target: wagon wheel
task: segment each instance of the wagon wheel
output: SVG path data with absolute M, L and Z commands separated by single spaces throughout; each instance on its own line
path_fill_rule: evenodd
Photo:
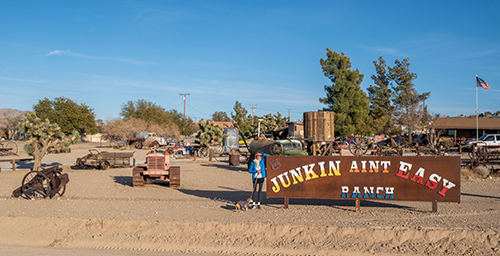
M 65 192 L 66 188 L 66 185 L 64 185 L 56 194 L 51 197 L 62 197 Z
M 208 149 L 207 147 L 203 147 L 199 149 L 198 152 L 198 156 L 201 157 L 207 157 L 209 152 L 208 153 Z
M 477 154 L 476 156 L 479 162 L 480 161 L 484 161 L 488 159 L 488 154 L 489 156 L 488 152 L 487 147 L 478 147 L 476 154 Z
M 34 171 L 30 171 L 23 177 L 21 189 L 23 193 L 27 199 L 42 199 L 47 197 L 51 189 L 50 184 L 48 177 L 44 174 L 40 172 Z
M 468 153 L 469 157 L 471 160 L 475 160 L 475 151 L 474 153 L 475 149 L 475 146 L 473 146 L 475 145 L 471 146 Z
M 368 149 L 368 145 L 366 139 L 362 138 L 363 137 L 355 136 L 349 145 L 349 149 L 350 153 L 356 156 L 360 156 L 366 153 Z
M 12 149 L 8 152 L 10 153 L 17 154 L 18 152 L 18 147 L 16 143 L 12 141 L 11 140 L 8 144 L 7 142 L 6 148 L 10 148 Z
M 105 170 L 109 169 L 110 165 L 110 163 L 108 161 L 104 161 L 100 163 L 99 166 L 101 170 Z

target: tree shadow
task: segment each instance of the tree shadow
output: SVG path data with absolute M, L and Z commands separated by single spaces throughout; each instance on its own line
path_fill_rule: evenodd
M 32 170 L 34 165 L 34 163 L 31 159 L 30 161 L 16 161 L 16 169 L 28 169 Z M 43 163 L 41 164 L 41 168 L 53 167 L 54 166 L 59 166 L 63 165 L 62 163 L 58 162 L 54 162 L 50 163 Z
M 461 195 L 467 196 L 480 197 L 485 198 L 500 199 L 500 197 L 492 196 L 483 195 L 473 194 L 465 193 L 461 193 Z
M 219 162 L 214 162 L 214 163 L 200 164 L 200 166 L 207 167 L 213 167 L 227 170 L 234 171 L 248 171 L 246 164 L 240 164 L 239 166 L 235 166 L 229 165 L 229 163 L 228 162 L 224 164 L 223 164 Z
M 91 168 L 87 166 L 83 165 L 84 166 L 80 165 L 74 165 L 70 166 L 70 169 L 75 170 L 90 170 Z
M 219 188 L 227 190 L 203 190 L 177 189 L 181 192 L 193 196 L 214 200 L 227 202 L 233 204 L 237 202 L 251 197 L 252 195 L 251 191 L 238 190 L 233 188 L 224 187 L 220 186 Z M 355 200 L 351 199 L 340 200 L 336 199 L 311 199 L 289 198 L 289 206 L 298 205 L 329 206 L 333 208 L 345 211 L 355 211 Z M 372 200 L 361 200 L 361 207 L 386 208 L 390 208 L 403 209 L 418 212 L 427 212 L 415 208 L 396 204 L 385 201 L 383 202 Z M 284 198 L 266 198 L 266 192 L 262 192 L 262 203 L 269 205 L 284 205 Z M 233 205 L 227 209 L 234 209 Z M 277 208 L 283 208 L 278 206 Z

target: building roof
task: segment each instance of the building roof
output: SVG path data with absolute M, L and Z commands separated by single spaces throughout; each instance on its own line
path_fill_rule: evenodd
M 453 129 L 457 130 L 462 129 L 476 129 L 476 117 L 454 117 L 456 118 L 448 117 L 443 118 L 439 118 L 434 122 L 433 126 L 437 129 Z M 500 118 L 478 118 L 478 128 L 482 130 L 500 130 Z
M 210 122 L 223 128 L 234 127 L 234 123 L 232 122 L 224 122 L 214 121 L 210 121 Z M 195 126 L 200 127 L 198 122 L 194 124 L 197 125 Z
M 212 122 L 216 125 L 218 125 L 223 128 L 234 127 L 234 123 L 232 122 L 224 122 L 214 121 L 216 122 Z

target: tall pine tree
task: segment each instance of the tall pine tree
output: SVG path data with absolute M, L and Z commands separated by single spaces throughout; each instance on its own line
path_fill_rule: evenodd
M 377 61 L 373 61 L 376 71 L 376 75 L 372 75 L 371 77 L 374 81 L 375 85 L 370 85 L 368 89 L 368 94 L 370 102 L 370 112 L 371 124 L 375 133 L 382 134 L 393 134 L 396 130 L 393 126 L 393 120 L 392 115 L 393 107 L 391 103 L 391 97 L 390 80 L 387 74 L 387 67 L 386 62 L 381 55 Z
M 352 134 L 359 134 L 368 135 L 372 132 L 368 124 L 369 120 L 369 99 L 365 92 L 362 91 L 360 85 L 363 79 L 364 75 L 360 74 L 359 69 L 351 70 L 351 63 L 349 58 L 343 53 L 340 54 L 327 48 L 327 58 L 320 60 L 324 75 L 332 81 L 332 86 L 325 85 L 325 89 L 327 96 L 318 100 L 327 106 L 322 110 L 335 112 L 335 132 L 336 136 L 348 136 Z
M 430 92 L 419 94 L 414 87 L 413 80 L 417 79 L 417 74 L 410 72 L 409 67 L 410 65 L 408 57 L 402 61 L 396 60 L 393 68 L 389 67 L 388 73 L 390 78 L 395 84 L 392 89 L 393 91 L 393 101 L 395 109 L 395 115 L 400 125 L 404 126 L 406 131 L 410 135 L 417 128 L 422 126 L 421 120 L 424 110 L 424 102 L 429 97 Z M 411 135 L 410 138 L 410 143 L 411 141 Z

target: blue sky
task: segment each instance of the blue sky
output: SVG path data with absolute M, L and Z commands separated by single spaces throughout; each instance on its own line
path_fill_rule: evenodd
M 43 98 L 67 97 L 78 103 L 84 103 L 93 108 L 97 118 L 104 120 L 118 118 L 122 104 L 140 99 L 150 100 L 168 110 L 173 109 L 183 112 L 183 100 L 179 93 L 191 93 L 187 98 L 186 115 L 197 121 L 210 118 L 216 110 L 231 113 L 237 100 L 251 113 L 251 104 L 256 104 L 255 115 L 279 112 L 287 117 L 289 110 L 292 121 L 301 119 L 303 112 L 316 111 L 324 107 L 318 99 L 326 96 L 323 86 L 332 84 L 322 73 L 319 60 L 326 57 L 326 48 L 345 53 L 351 60 L 352 66 L 364 74 L 363 90 L 374 83 L 370 77 L 375 73 L 373 62 L 381 56 L 393 67 L 395 59 L 410 58 L 410 70 L 419 76 L 414 82 L 419 93 L 431 92 L 427 105 L 431 112 L 453 116 L 461 114 L 474 114 L 476 107 L 475 74 L 493 86 L 490 90 L 478 89 L 479 112 L 500 110 L 500 1 L 166 1 L 2 1 L 0 11 L 0 108 L 29 110 Z

